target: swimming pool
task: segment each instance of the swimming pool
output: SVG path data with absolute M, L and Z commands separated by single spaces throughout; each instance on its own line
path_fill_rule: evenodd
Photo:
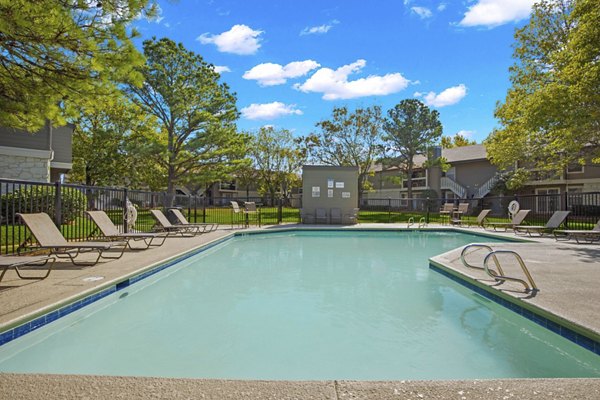
M 455 232 L 414 231 L 410 232 L 361 232 L 299 231 L 295 232 L 246 235 L 229 240 L 33 332 L 0 347 L 0 371 L 245 379 L 289 379 L 293 380 L 332 379 L 380 380 L 397 379 L 454 379 L 528 377 L 581 377 L 600 376 L 600 357 L 475 293 L 428 268 L 428 257 L 483 238 Z

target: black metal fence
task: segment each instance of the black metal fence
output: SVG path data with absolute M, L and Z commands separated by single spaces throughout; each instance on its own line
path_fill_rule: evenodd
M 85 240 L 95 237 L 95 225 L 86 217 L 85 210 L 104 210 L 121 230 L 152 231 L 154 223 L 149 210 L 159 208 L 166 211 L 170 208 L 179 208 L 190 222 L 202 222 L 217 223 L 223 226 L 235 226 L 239 221 L 231 206 L 231 201 L 238 201 L 242 207 L 245 202 L 255 202 L 260 210 L 260 217 L 249 221 L 254 224 L 266 225 L 301 222 L 301 201 L 290 202 L 262 197 L 207 197 L 188 195 L 168 195 L 167 193 L 104 187 L 94 187 L 70 184 L 36 182 L 0 179 L 0 254 L 12 253 L 30 235 L 20 221 L 16 213 L 48 212 L 67 240 Z M 556 210 L 571 210 L 566 225 L 569 229 L 590 229 L 600 218 L 600 193 L 567 193 L 558 194 L 509 196 L 461 199 L 453 199 L 454 204 L 468 203 L 469 207 L 463 217 L 473 220 L 482 209 L 491 209 L 490 218 L 505 221 L 508 217 L 508 204 L 514 200 L 518 201 L 521 209 L 531 210 L 526 220 L 527 224 L 544 225 Z M 448 215 L 439 214 L 445 200 L 421 198 L 403 199 L 363 197 L 360 203 L 359 223 L 405 223 L 411 218 L 417 223 L 422 217 L 429 223 L 443 223 L 448 221 Z M 130 228 L 126 206 L 127 199 L 134 204 L 137 215 L 136 223 Z
M 508 206 L 512 200 L 517 201 L 521 210 L 530 210 L 525 222 L 530 225 L 544 225 L 555 211 L 571 211 L 566 221 L 567 229 L 591 229 L 600 219 L 600 192 L 568 192 L 557 194 L 531 195 L 518 195 L 446 200 L 442 199 L 404 198 L 362 198 L 360 206 L 359 222 L 406 222 L 412 217 L 417 223 L 419 218 L 424 217 L 430 223 L 444 223 L 449 217 L 439 213 L 445 202 L 452 202 L 456 207 L 461 203 L 468 203 L 469 207 L 464 216 L 474 220 L 483 209 L 491 209 L 489 219 L 509 219 Z
M 231 201 L 238 201 L 242 207 L 247 202 L 255 202 L 261 211 L 256 218 L 249 219 L 249 223 L 262 225 L 277 224 L 283 222 L 300 222 L 300 214 L 298 209 L 284 208 L 281 201 L 253 197 L 235 198 L 208 198 L 190 195 L 169 195 L 164 192 L 156 192 L 105 187 L 94 187 L 71 184 L 36 182 L 0 179 L 0 254 L 12 253 L 30 236 L 27 229 L 18 218 L 17 213 L 32 213 L 43 212 L 49 214 L 66 238 L 73 241 L 93 239 L 97 235 L 94 223 L 86 217 L 85 210 L 103 210 L 124 233 L 131 229 L 142 232 L 152 230 L 155 224 L 149 210 L 159 208 L 167 212 L 169 208 L 179 208 L 191 223 L 202 222 L 216 223 L 226 226 L 233 226 L 239 222 L 231 207 Z M 126 206 L 127 199 L 133 204 L 136 210 L 137 217 L 134 225 L 130 228 Z

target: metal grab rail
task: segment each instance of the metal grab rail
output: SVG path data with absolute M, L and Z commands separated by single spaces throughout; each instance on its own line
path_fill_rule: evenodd
M 425 217 L 421 217 L 417 226 L 419 229 L 427 226 L 427 223 Z M 416 223 L 414 217 L 410 217 L 407 222 L 407 228 L 409 228 Z
M 465 246 L 461 252 L 460 259 L 464 266 L 470 268 L 483 270 L 487 272 L 490 276 L 497 280 L 497 277 L 505 275 L 497 259 L 494 254 L 495 262 L 499 273 L 495 271 L 488 268 L 472 265 L 467 262 L 465 257 L 468 249 L 473 248 L 484 248 L 490 252 L 487 254 L 494 252 L 493 248 L 487 245 L 483 244 L 473 243 Z
M 507 280 L 521 283 L 525 287 L 526 293 L 531 291 L 536 292 L 540 290 L 536 285 L 523 260 L 519 254 L 514 251 L 510 250 L 494 250 L 489 253 L 484 259 L 484 268 L 487 273 L 491 275 L 488 265 L 490 259 L 493 258 L 496 265 L 499 268 L 500 265 L 496 256 L 498 254 L 512 254 L 516 258 L 524 273 L 526 277 L 529 282 L 529 285 L 522 279 L 505 276 L 503 273 L 494 279 L 501 280 Z

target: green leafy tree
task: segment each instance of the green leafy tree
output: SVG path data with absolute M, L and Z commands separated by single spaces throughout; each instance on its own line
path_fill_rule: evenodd
M 384 134 L 383 139 L 388 155 L 385 162 L 398 167 L 407 175 L 407 196 L 412 199 L 412 176 L 414 168 L 414 158 L 418 155 L 427 155 L 427 149 L 437 143 L 442 135 L 442 125 L 439 119 L 439 111 L 431 110 L 419 100 L 413 99 L 405 99 L 388 111 L 388 115 L 383 124 Z
M 352 112 L 345 107 L 334 107 L 331 119 L 322 121 L 315 125 L 321 129 L 320 133 L 312 134 L 303 140 L 310 158 L 317 163 L 334 166 L 357 166 L 359 172 L 358 181 L 360 191 L 358 201 L 364 192 L 370 190 L 372 186 L 368 178 L 371 166 L 381 155 L 383 150 L 381 138 L 382 121 L 381 108 L 377 106 L 362 108 L 358 108 Z
M 262 127 L 254 136 L 249 149 L 249 153 L 253 161 L 258 178 L 259 192 L 263 195 L 268 195 L 272 204 L 280 193 L 284 200 L 289 199 L 292 189 L 299 186 L 300 179 L 299 175 L 301 167 L 306 159 L 306 155 L 302 148 L 287 129 L 276 129 L 272 127 Z
M 164 188 L 166 184 L 165 170 L 157 163 L 155 155 L 161 146 L 155 118 L 141 111 L 139 107 L 126 98 L 122 97 L 119 102 L 100 103 L 80 107 L 73 139 L 73 169 L 69 176 L 70 181 L 77 181 L 94 186 L 127 186 L 133 188 L 149 188 L 155 190 Z
M 127 29 L 129 23 L 141 13 L 152 14 L 154 6 L 148 6 L 148 0 L 107 0 L 97 1 L 51 0 L 2 0 L 0 4 L 0 125 L 32 131 L 36 131 L 49 121 L 56 125 L 63 125 L 69 113 L 69 106 L 93 99 L 113 95 L 116 82 L 127 82 L 141 83 L 141 75 L 133 68 L 143 64 L 143 58 L 129 39 L 137 35 L 136 31 Z
M 544 170 L 561 170 L 570 164 L 592 160 L 600 161 L 600 68 L 598 61 L 600 50 L 600 30 L 598 22 L 600 15 L 600 2 L 587 0 L 544 0 L 535 4 L 529 23 L 515 33 L 514 65 L 510 69 L 511 86 L 504 102 L 498 104 L 495 114 L 501 124 L 500 129 L 495 130 L 485 142 L 491 161 L 502 169 L 509 168 L 520 161 L 526 160 L 526 167 Z
M 238 116 L 235 96 L 226 84 L 219 82 L 220 75 L 215 72 L 213 65 L 205 62 L 200 56 L 167 38 L 154 39 L 143 42 L 144 52 L 147 60 L 146 64 L 141 70 L 145 80 L 141 87 L 130 85 L 129 90 L 132 99 L 147 113 L 155 116 L 161 125 L 161 133 L 164 137 L 159 155 L 159 161 L 166 171 L 168 193 L 173 197 L 177 184 L 194 184 L 194 182 L 206 182 L 230 171 L 236 161 L 243 157 L 245 149 L 243 135 L 237 133 L 235 122 Z
M 442 148 L 446 148 L 446 149 L 450 148 L 468 146 L 477 144 L 476 140 L 471 140 L 467 138 L 459 133 L 455 134 L 457 135 L 451 136 L 441 136 L 441 144 Z

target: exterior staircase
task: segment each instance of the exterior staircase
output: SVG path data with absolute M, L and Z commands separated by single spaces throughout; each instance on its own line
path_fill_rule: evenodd
M 446 190 L 451 190 L 457 197 L 461 198 L 465 198 L 467 194 L 467 189 L 463 186 L 457 182 L 450 178 L 446 176 L 441 178 L 441 189 Z
M 498 177 L 495 175 L 491 178 L 481 186 L 479 188 L 475 195 L 476 198 L 482 198 L 488 194 L 494 186 L 498 180 Z

